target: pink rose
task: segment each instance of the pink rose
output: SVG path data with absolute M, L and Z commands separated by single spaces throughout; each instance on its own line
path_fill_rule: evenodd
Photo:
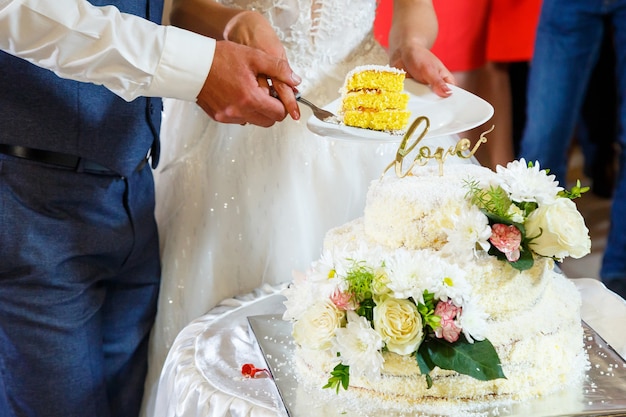
M 331 300 L 336 307 L 340 310 L 345 310 L 343 311 L 351 310 L 355 310 L 355 306 L 354 306 L 352 294 L 344 292 L 342 292 L 337 288 L 330 297 Z
M 520 256 L 520 248 L 522 237 L 520 230 L 513 225 L 495 224 L 492 227 L 492 234 L 489 240 L 495 247 L 505 255 L 508 261 L 513 262 L 517 261 Z
M 441 318 L 439 327 L 435 331 L 436 338 L 443 338 L 447 341 L 452 343 L 458 340 L 461 329 L 455 322 L 456 317 L 461 314 L 462 309 L 453 304 L 451 300 L 445 301 L 447 302 L 440 301 L 435 308 L 434 314 Z

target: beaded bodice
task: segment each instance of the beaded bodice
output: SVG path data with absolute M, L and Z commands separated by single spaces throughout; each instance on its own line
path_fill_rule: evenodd
M 376 0 L 220 0 L 223 4 L 257 11 L 263 14 L 270 22 L 284 46 L 291 65 L 304 80 L 300 88 L 303 94 L 323 104 L 336 98 L 338 89 L 344 77 L 354 66 L 373 63 L 382 64 L 388 62 L 385 52 L 375 41 L 372 35 L 372 30 L 376 6 Z

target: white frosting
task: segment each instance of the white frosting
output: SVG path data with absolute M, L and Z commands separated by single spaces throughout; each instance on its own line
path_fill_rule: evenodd
M 395 74 L 407 74 L 404 70 L 394 67 L 387 65 L 383 65 L 368 64 L 364 65 L 359 65 L 347 72 L 344 83 L 338 91 L 342 97 L 349 92 L 346 88 L 346 82 L 351 79 L 355 75 L 362 72 L 368 71 L 383 72 L 387 72 Z
M 554 271 L 554 262 L 548 258 L 537 258 L 532 268 L 521 272 L 483 251 L 477 251 L 472 258 L 452 257 L 440 251 L 448 239 L 444 229 L 451 227 L 453 217 L 470 208 L 467 183 L 471 181 L 484 187 L 497 183 L 495 173 L 485 168 L 471 165 L 445 165 L 444 176 L 439 176 L 438 167 L 421 167 L 405 178 L 390 176 L 372 182 L 368 194 L 364 216 L 329 231 L 324 242 L 325 253 L 334 256 L 352 254 L 356 260 L 372 253 L 383 259 L 405 249 L 417 259 L 425 253 L 439 257 L 459 267 L 472 289 L 471 294 L 488 316 L 485 336 L 494 346 L 499 356 L 506 379 L 480 381 L 455 372 L 436 369 L 432 372 L 433 385 L 429 390 L 414 358 L 386 352 L 382 380 L 351 376 L 349 393 L 345 398 L 362 397 L 391 400 L 383 402 L 385 408 L 428 410 L 436 407 L 464 409 L 478 406 L 486 401 L 518 401 L 561 391 L 565 388 L 581 386 L 588 363 L 583 344 L 583 331 L 580 320 L 581 298 L 575 287 L 566 277 Z M 330 352 L 298 349 L 296 363 L 302 378 L 320 388 L 326 383 L 329 373 L 337 362 Z
M 431 248 L 439 249 L 445 242 L 445 235 L 442 228 L 450 225 L 450 219 L 468 208 L 467 194 L 469 190 L 465 185 L 467 181 L 475 180 L 485 185 L 495 182 L 495 173 L 485 168 L 475 165 L 446 165 L 441 177 L 437 166 L 420 167 L 414 170 L 414 175 L 401 178 L 389 175 L 382 181 L 374 181 L 369 189 L 366 203 L 364 219 L 366 236 L 379 244 L 392 248 L 405 247 L 410 249 Z
M 368 71 L 385 72 L 389 72 L 397 74 L 405 74 L 406 72 L 401 69 L 387 65 L 379 65 L 370 64 L 366 65 L 361 65 L 357 66 L 346 74 L 346 79 L 350 79 L 353 75 L 358 73 Z

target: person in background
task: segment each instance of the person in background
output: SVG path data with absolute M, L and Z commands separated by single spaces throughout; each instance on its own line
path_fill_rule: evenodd
M 527 76 L 529 64 L 532 58 L 536 31 L 542 0 L 493 0 L 490 5 L 487 48 L 487 74 L 485 82 L 490 83 L 490 97 L 494 97 L 494 107 L 511 115 L 509 123 L 510 129 L 506 136 L 511 138 L 513 149 L 513 157 L 517 154 L 525 121 Z M 506 151 L 506 157 L 511 158 L 511 148 L 502 146 Z M 501 165 L 506 166 L 506 158 L 498 158 Z
M 152 170 L 159 158 L 160 97 L 173 97 L 190 102 L 218 121 L 269 126 L 291 114 L 296 120 L 300 114 L 293 92 L 299 81 L 286 60 L 233 42 L 217 41 L 179 28 L 159 26 L 163 0 L 53 0 L 1 0 L 0 11 L 0 415 L 4 417 L 133 417 L 139 414 L 147 365 L 148 336 L 155 317 L 160 275 L 158 238 L 154 214 L 154 192 Z M 257 81 L 271 76 L 281 100 L 270 97 L 268 86 Z M 179 0 L 179 5 L 204 14 L 202 2 Z M 220 20 L 220 14 L 213 14 L 210 19 Z
M 603 40 L 598 59 L 588 84 L 581 111 L 580 118 L 575 128 L 574 139 L 580 147 L 584 159 L 583 164 L 585 176 L 591 179 L 591 192 L 598 197 L 608 199 L 612 198 L 615 185 L 617 166 L 617 154 L 615 146 L 619 130 L 617 109 L 618 99 L 618 91 L 615 72 L 616 66 L 613 37 L 610 23 L 606 20 Z
M 525 97 L 524 85 L 511 83 L 509 72 L 527 63 L 532 55 L 535 29 L 537 24 L 541 0 L 488 0 L 452 2 L 444 0 L 433 0 L 439 22 L 440 30 L 432 50 L 452 72 L 459 86 L 485 99 L 494 106 L 494 117 L 483 125 L 468 132 L 472 139 L 495 125 L 495 129 L 489 136 L 488 144 L 480 148 L 477 157 L 482 164 L 493 169 L 498 165 L 505 165 L 514 158 L 515 133 L 523 119 L 518 116 L 526 110 L 517 103 Z M 386 47 L 391 15 L 391 0 L 381 0 L 375 26 L 377 39 Z
M 600 272 L 600 277 L 606 286 L 622 296 L 626 296 L 626 218 L 623 214 L 626 210 L 626 173 L 624 165 L 626 158 L 624 147 L 626 143 L 626 103 L 624 95 L 626 88 L 626 0 L 618 0 L 608 3 L 600 3 L 583 0 L 545 1 L 542 7 L 536 38 L 534 56 L 530 67 L 527 106 L 527 120 L 520 148 L 520 155 L 530 161 L 538 160 L 542 167 L 549 168 L 560 183 L 566 183 L 568 154 L 575 127 L 579 119 L 583 102 L 592 72 L 598 59 L 606 29 L 612 32 L 615 55 L 618 98 L 617 115 L 620 128 L 617 140 L 620 150 L 615 189 L 613 197 L 609 234 Z

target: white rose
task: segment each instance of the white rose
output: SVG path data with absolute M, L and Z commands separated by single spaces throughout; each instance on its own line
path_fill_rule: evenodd
M 292 333 L 295 341 L 300 345 L 306 348 L 318 350 L 322 350 L 332 347 L 331 341 L 335 334 L 335 330 L 345 324 L 345 312 L 337 309 L 331 300 L 314 303 L 294 324 Z
M 374 327 L 384 340 L 389 351 L 402 355 L 406 355 L 416 351 L 422 340 L 423 332 L 422 318 L 413 302 L 403 299 L 388 298 L 374 308 L 373 313 L 373 319 Z
M 588 230 L 582 216 L 578 211 L 574 202 L 567 198 L 557 198 L 554 203 L 542 205 L 530 214 L 525 224 L 526 236 L 532 238 L 539 236 L 530 242 L 531 249 L 539 255 L 561 259 L 568 256 L 575 258 L 581 258 L 590 252 L 591 242 Z

